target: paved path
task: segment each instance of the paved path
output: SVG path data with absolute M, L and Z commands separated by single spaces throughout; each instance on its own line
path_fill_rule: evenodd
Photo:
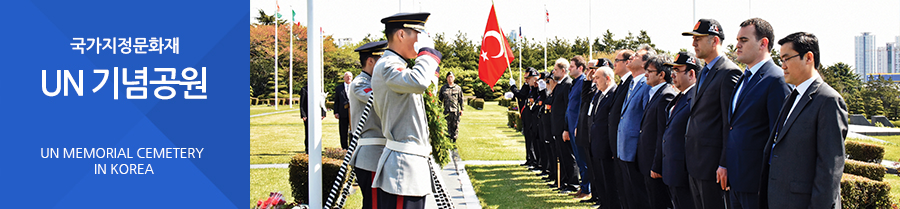
M 870 126 L 858 125 L 852 125 L 848 125 L 849 132 L 854 132 L 860 134 L 871 136 L 897 135 L 900 135 L 900 128 L 890 128 Z

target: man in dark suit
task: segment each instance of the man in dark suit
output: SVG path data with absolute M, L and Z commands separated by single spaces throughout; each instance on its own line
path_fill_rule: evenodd
M 592 195 L 595 203 L 600 205 L 603 208 L 621 208 L 616 191 L 616 185 L 614 163 L 610 145 L 609 130 L 608 126 L 610 121 L 609 116 L 615 102 L 617 85 L 616 87 L 615 82 L 614 73 L 611 67 L 602 65 L 593 74 L 592 79 L 596 90 L 591 97 L 588 116 L 593 121 L 590 128 L 590 133 L 591 163 L 593 169 Z M 608 61 L 601 62 L 612 63 Z
M 728 116 L 729 135 L 725 144 L 725 160 L 726 164 L 720 165 L 727 174 L 725 180 L 730 186 L 729 196 L 732 209 L 758 209 L 759 178 L 756 174 L 761 173 L 761 166 L 763 159 L 762 153 L 766 142 L 766 138 L 774 125 L 785 96 L 789 93 L 789 87 L 784 81 L 783 71 L 771 61 L 770 52 L 774 42 L 774 34 L 771 25 L 765 20 L 758 18 L 752 18 L 743 22 L 737 36 L 737 61 L 744 63 L 748 66 L 734 89 Z
M 577 192 L 576 187 L 579 183 L 577 168 L 569 134 L 568 133 L 568 124 L 566 118 L 566 114 L 568 106 L 568 96 L 572 87 L 572 80 L 568 75 L 569 62 L 563 58 L 559 58 L 554 65 L 553 79 L 558 81 L 553 88 L 551 108 L 550 112 L 552 119 L 552 135 L 555 139 L 560 165 L 560 177 L 559 187 L 560 193 Z
M 348 91 L 349 85 L 352 80 L 352 73 L 346 71 L 343 76 L 343 83 L 338 84 L 335 88 L 334 103 L 333 109 L 335 118 L 339 120 L 339 124 L 338 128 L 340 137 L 341 148 L 345 150 L 349 148 L 349 140 L 348 136 L 349 132 L 349 122 L 350 118 L 349 111 L 349 102 Z
M 631 73 L 627 68 L 627 63 L 631 61 L 631 57 L 634 56 L 634 51 L 626 49 L 618 51 L 614 61 L 614 73 L 620 77 L 621 82 L 616 87 L 618 93 L 614 95 L 612 107 L 610 108 L 608 125 L 610 152 L 612 156 L 613 165 L 611 166 L 613 171 L 613 176 L 615 180 L 615 188 L 618 200 L 623 206 L 627 205 L 624 180 L 621 175 L 622 173 L 618 167 L 617 142 L 617 131 L 621 116 L 621 111 L 626 95 L 624 92 L 628 90 L 630 82 L 634 79 Z
M 541 72 L 541 77 L 537 84 L 539 91 L 536 99 L 538 107 L 540 126 L 540 135 L 543 142 L 542 156 L 541 158 L 546 172 L 548 176 L 541 178 L 547 182 L 552 182 L 548 185 L 552 188 L 559 188 L 558 182 L 554 182 L 558 180 L 558 165 L 557 167 L 558 154 L 555 147 L 556 142 L 553 136 L 552 116 L 550 113 L 552 99 L 551 95 L 552 89 L 550 85 L 553 80 L 549 72 Z
M 649 208 L 649 201 L 643 177 L 648 173 L 641 172 L 636 161 L 637 146 L 641 132 L 640 127 L 643 113 L 649 97 L 648 92 L 651 87 L 646 84 L 646 72 L 643 67 L 644 63 L 651 57 L 656 55 L 655 50 L 644 43 L 637 51 L 630 62 L 628 62 L 627 67 L 635 77 L 618 93 L 626 93 L 625 100 L 622 106 L 620 120 L 617 131 L 617 147 L 618 163 L 624 183 L 624 191 L 626 198 L 625 203 L 625 207 L 630 208 Z
M 643 179 L 649 198 L 650 208 L 665 209 L 671 207 L 671 201 L 668 193 L 668 189 L 658 174 L 662 172 L 660 168 L 653 169 L 653 164 L 657 159 L 657 152 L 661 150 L 662 136 L 664 132 L 667 115 L 666 112 L 666 107 L 672 100 L 677 92 L 672 88 L 670 88 L 671 78 L 671 67 L 664 64 L 673 60 L 667 54 L 660 54 L 650 58 L 643 66 L 646 71 L 647 85 L 651 87 L 647 96 L 648 100 L 643 113 L 640 136 L 637 146 L 637 161 L 640 172 L 643 172 Z
M 300 106 L 301 118 L 304 122 L 304 130 L 305 128 L 304 136 L 305 134 L 304 145 L 305 153 L 309 154 L 309 143 L 308 118 L 309 114 L 308 101 L 308 91 L 307 87 L 302 87 L 299 93 L 301 96 L 299 103 Z M 324 119 L 326 112 L 324 108 L 320 107 L 321 112 L 320 119 Z
M 760 205 L 764 208 L 841 208 L 840 181 L 845 161 L 844 142 L 848 129 L 847 108 L 842 96 L 820 78 L 817 68 L 821 67 L 818 40 L 812 33 L 799 32 L 790 35 L 780 40 L 782 65 L 786 82 L 797 86 L 785 101 L 765 149 L 760 195 Z
M 532 167 L 537 170 L 541 169 L 536 152 L 534 144 L 535 139 L 538 135 L 535 129 L 530 128 L 533 124 L 534 119 L 536 118 L 533 113 L 529 100 L 533 101 L 534 97 L 537 93 L 538 89 L 535 85 L 536 80 L 539 75 L 536 70 L 532 68 L 528 68 L 525 73 L 525 83 L 522 84 L 521 90 L 513 83 L 509 86 L 510 90 L 514 95 L 518 102 L 517 102 L 523 125 L 522 131 L 525 139 L 526 151 L 526 162 L 521 165 Z
M 716 20 L 708 19 L 700 19 L 692 31 L 682 33 L 683 36 L 693 36 L 693 44 L 697 57 L 704 60 L 708 63 L 699 73 L 697 88 L 691 104 L 691 114 L 685 135 L 685 160 L 688 172 L 691 191 L 697 206 L 704 209 L 715 208 L 725 208 L 725 200 L 724 196 L 725 182 L 720 180 L 726 177 L 718 165 L 724 165 L 723 144 L 728 132 L 725 125 L 726 115 L 730 104 L 734 86 L 741 74 L 738 66 L 722 54 L 722 41 L 724 37 L 721 26 Z
M 694 88 L 692 88 L 696 81 L 696 70 L 701 68 L 699 63 L 692 53 L 686 52 L 679 52 L 674 62 L 665 63 L 673 67 L 672 72 L 672 83 L 674 87 L 680 91 L 666 108 L 667 117 L 665 130 L 662 137 L 662 142 L 660 147 L 661 151 L 656 153 L 662 157 L 657 156 L 653 166 L 654 170 L 661 170 L 661 173 L 656 173 L 656 175 L 661 175 L 663 181 L 668 187 L 671 200 L 675 209 L 690 209 L 695 207 L 688 184 L 688 175 L 685 164 L 685 151 L 684 136 L 688 119 L 690 115 L 690 104 L 693 94 Z

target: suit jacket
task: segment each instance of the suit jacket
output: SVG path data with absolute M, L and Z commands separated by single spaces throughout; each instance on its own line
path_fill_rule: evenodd
M 578 115 L 577 126 L 577 134 L 574 141 L 580 147 L 589 152 L 591 152 L 591 126 L 593 121 L 588 114 L 590 110 L 591 102 L 595 93 L 596 89 L 592 84 L 592 82 L 586 81 L 582 82 L 581 92 L 579 92 L 580 99 L 580 103 Z
M 618 157 L 618 145 L 617 141 L 618 131 L 618 127 L 620 122 L 622 109 L 627 93 L 628 87 L 627 85 L 633 80 L 633 76 L 627 76 L 620 84 L 616 86 L 617 92 L 614 96 L 613 104 L 611 106 L 608 118 L 609 118 L 608 125 L 609 138 L 610 150 L 613 157 Z
M 527 98 L 531 96 L 531 91 L 537 91 L 537 87 L 533 88 L 526 84 L 522 84 L 521 91 L 517 86 L 513 85 L 510 86 L 510 91 L 514 94 L 514 98 L 516 98 L 518 107 L 520 112 L 522 110 L 527 101 Z
M 300 91 L 301 98 L 300 99 L 299 103 L 300 107 L 301 117 L 308 117 L 309 113 L 308 104 L 308 91 L 307 87 L 302 87 Z M 326 116 L 326 112 L 325 109 L 320 108 L 321 110 L 321 115 L 319 116 Z
M 673 99 L 677 92 L 667 83 L 657 90 L 644 109 L 639 141 L 638 142 L 637 158 L 639 169 L 642 175 L 649 176 L 651 170 L 661 174 L 661 167 L 653 168 L 654 161 L 660 161 L 656 159 L 657 155 L 660 159 L 662 155 L 656 153 L 663 151 L 657 147 L 661 147 L 663 132 L 664 134 L 667 115 L 666 108 Z
M 664 183 L 669 186 L 688 186 L 688 175 L 685 163 L 685 133 L 688 120 L 691 111 L 690 106 L 695 88 L 692 87 L 685 92 L 677 95 L 667 107 L 667 110 L 671 108 L 671 111 L 666 111 L 669 115 L 666 124 L 666 128 L 663 135 L 661 147 L 662 151 L 662 158 L 657 157 L 658 161 L 654 163 L 654 168 L 660 168 Z
M 349 100 L 348 93 L 345 88 L 345 83 L 342 82 L 335 87 L 334 104 L 333 108 L 336 114 L 339 114 L 340 119 L 349 119 Z
M 729 135 L 726 142 L 725 160 L 726 164 L 720 165 L 727 168 L 728 180 L 732 191 L 755 193 L 759 188 L 759 181 L 758 174 L 761 173 L 762 153 L 769 134 L 773 128 L 784 99 L 790 91 L 788 86 L 784 81 L 784 75 L 783 70 L 771 61 L 767 61 L 751 76 L 748 83 L 741 88 L 741 93 L 737 94 L 738 87 L 736 86 L 733 94 L 738 95 L 737 105 L 729 105 Z
M 710 69 L 706 76 L 699 78 L 704 81 L 703 86 L 695 86 L 697 89 L 691 103 L 691 116 L 688 122 L 685 138 L 686 165 L 690 176 L 704 180 L 715 180 L 718 166 L 725 164 L 723 154 L 723 144 L 727 134 L 725 123 L 728 109 L 731 104 L 731 99 L 734 87 L 741 74 L 739 67 L 723 55 Z
M 590 131 L 591 143 L 590 141 L 592 157 L 596 159 L 610 159 L 614 156 L 612 150 L 617 149 L 614 147 L 610 147 L 615 140 L 614 137 L 611 141 L 609 130 L 610 113 L 613 107 L 617 92 L 617 87 L 614 86 L 604 94 L 600 91 L 596 92 L 596 94 L 602 94 L 596 96 L 599 101 L 590 111 L 592 111 L 591 118 L 593 122 L 591 125 Z
M 761 207 L 773 208 L 841 208 L 840 183 L 845 159 L 844 142 L 848 129 L 847 107 L 841 95 L 818 77 L 806 91 L 798 95 L 799 100 L 781 129 L 772 132 L 763 155 L 771 162 L 764 160 L 760 194 Z M 792 101 L 786 101 L 781 111 L 790 111 Z
M 572 79 L 568 77 L 563 78 L 555 87 L 552 94 L 551 110 L 550 111 L 552 128 L 551 132 L 551 136 L 556 138 L 556 140 L 562 140 L 562 133 L 568 130 L 568 124 L 566 118 L 566 114 L 568 103 L 568 95 L 571 89 L 572 85 Z
M 641 123 L 643 116 L 644 109 L 649 97 L 648 92 L 651 87 L 646 84 L 646 77 L 644 77 L 639 80 L 635 80 L 637 83 L 632 92 L 623 104 L 623 108 L 617 132 L 618 158 L 627 162 L 634 162 L 636 157 L 637 147 L 641 130 Z M 621 90 L 626 94 L 628 90 L 627 87 Z

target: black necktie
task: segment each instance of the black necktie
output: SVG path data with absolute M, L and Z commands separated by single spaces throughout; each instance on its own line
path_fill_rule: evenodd
M 776 125 L 775 134 L 775 139 L 777 139 L 779 134 L 779 132 L 783 127 L 789 116 L 788 114 L 791 112 L 791 109 L 799 93 L 795 88 L 790 95 L 785 101 L 780 115 Z

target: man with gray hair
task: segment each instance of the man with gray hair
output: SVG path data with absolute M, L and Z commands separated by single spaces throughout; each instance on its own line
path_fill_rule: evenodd
M 577 192 L 576 186 L 579 182 L 577 168 L 569 134 L 566 114 L 569 102 L 569 94 L 572 88 L 572 78 L 568 77 L 570 64 L 565 58 L 560 58 L 554 64 L 552 74 L 553 80 L 556 81 L 555 87 L 551 82 L 552 91 L 550 101 L 551 110 L 550 111 L 552 124 L 551 133 L 556 145 L 560 166 L 559 165 L 560 172 L 558 186 L 561 193 Z
M 350 116 L 349 111 L 350 107 L 349 92 L 351 92 L 350 86 L 353 76 L 352 72 L 345 72 L 343 75 L 343 82 L 335 86 L 334 103 L 333 107 L 334 113 L 335 118 L 339 120 L 339 124 L 338 128 L 339 132 L 341 147 L 342 149 L 347 150 L 349 147 L 349 132 Z
M 628 208 L 650 208 L 649 201 L 643 177 L 648 174 L 640 171 L 636 159 L 637 147 L 641 131 L 640 127 L 645 105 L 649 98 L 648 92 L 651 87 L 647 85 L 644 65 L 646 61 L 656 54 L 656 51 L 648 45 L 642 44 L 638 49 L 626 67 L 631 71 L 633 78 L 629 84 L 626 84 L 627 89 L 621 89 L 626 95 L 621 110 L 612 110 L 615 111 L 621 111 L 620 120 L 617 129 L 617 153 L 618 163 L 624 186 L 624 194 L 623 207 Z

